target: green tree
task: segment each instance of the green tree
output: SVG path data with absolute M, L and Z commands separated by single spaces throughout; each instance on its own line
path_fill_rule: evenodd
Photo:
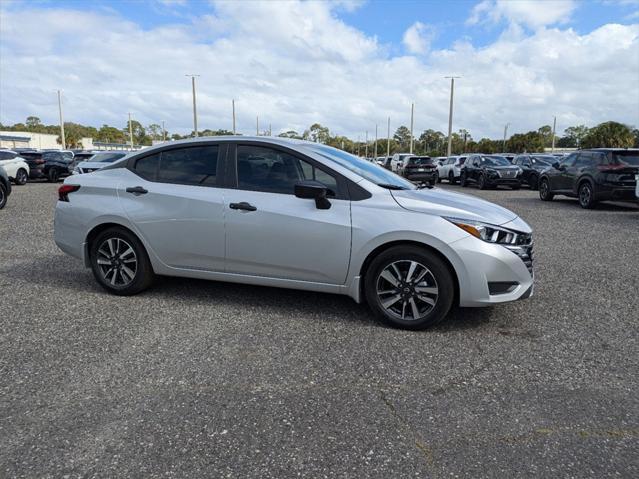
M 288 131 L 278 134 L 278 137 L 289 138 L 298 139 L 302 139 L 302 135 L 300 135 L 297 131 L 293 130 L 288 130 Z
M 97 132 L 96 136 L 93 139 L 99 142 L 110 143 L 123 143 L 127 142 L 128 130 L 126 136 L 123 131 L 117 128 L 104 124 Z
M 564 136 L 560 140 L 562 147 L 575 148 L 579 148 L 584 137 L 588 134 L 589 128 L 584 125 L 578 125 L 569 127 L 564 130 Z
M 318 123 L 314 123 L 309 129 L 304 132 L 303 137 L 305 139 L 311 141 L 325 144 L 329 141 L 330 137 L 330 133 L 328 128 L 323 126 Z
M 418 137 L 417 146 L 421 153 L 430 155 L 431 156 L 442 156 L 445 149 L 446 138 L 443 133 L 432 129 L 427 129 Z
M 400 148 L 407 151 L 409 149 L 411 136 L 410 131 L 406 126 L 400 126 L 394 134 L 393 138 L 400 146 Z
M 530 131 L 523 134 L 514 134 L 506 141 L 506 150 L 513 153 L 534 152 L 543 152 L 544 150 L 543 138 L 539 133 L 539 131 Z
M 145 128 L 136 120 L 131 120 L 131 129 L 133 137 L 133 141 L 134 145 L 146 145 L 151 144 L 150 137 L 147 137 Z M 123 130 L 124 134 L 126 135 L 127 141 L 130 141 L 129 126 L 129 122 L 128 120 L 125 127 Z
M 635 136 L 630 128 L 626 125 L 612 121 L 608 121 L 600 124 L 589 130 L 579 145 L 583 148 L 598 148 L 596 147 L 611 148 L 617 147 L 624 148 L 632 147 L 635 143 Z

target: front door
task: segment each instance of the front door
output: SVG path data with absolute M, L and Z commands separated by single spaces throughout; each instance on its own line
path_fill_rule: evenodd
M 217 167 L 220 145 L 205 145 L 170 149 L 138 159 L 117 190 L 121 204 L 138 233 L 165 264 L 174 268 L 203 270 L 220 272 L 224 270 L 224 257 L 225 239 L 223 210 L 224 206 L 223 190 L 217 187 L 218 181 Z
M 351 221 L 350 202 L 340 189 L 337 177 L 326 168 L 313 161 L 273 147 L 240 144 L 229 156 L 236 177 L 234 183 L 235 189 L 225 190 L 226 244 L 226 272 L 331 284 L 344 284 L 349 266 L 351 246 Z M 294 194 L 294 183 L 311 178 L 328 186 L 331 205 L 330 209 L 317 209 L 314 200 L 297 198 Z

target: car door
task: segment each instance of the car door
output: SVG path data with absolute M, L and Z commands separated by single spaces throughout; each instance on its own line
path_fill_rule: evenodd
M 572 153 L 560 163 L 559 173 L 552 179 L 553 183 L 551 187 L 553 191 L 568 192 L 572 192 L 573 188 L 573 184 L 577 175 L 577 171 L 576 162 L 578 158 L 582 153 Z
M 480 157 L 476 155 L 470 158 L 470 163 L 469 167 L 468 176 L 471 180 L 476 181 L 478 177 L 478 173 L 480 169 Z
M 225 192 L 226 242 L 226 272 L 233 273 L 332 284 L 343 284 L 346 279 L 350 257 L 351 229 L 350 203 L 343 183 L 334 172 L 314 161 L 288 150 L 269 145 L 238 143 L 229 155 L 233 188 Z M 330 209 L 318 209 L 314 200 L 297 198 L 294 194 L 294 183 L 310 179 L 322 182 L 329 188 L 328 197 L 331 204 Z
M 133 159 L 129 162 L 124 178 L 118 188 L 118 194 L 122 206 L 138 233 L 166 265 L 176 268 L 223 272 L 224 268 L 225 238 L 223 210 L 224 206 L 223 189 L 219 187 L 222 179 L 217 170 L 222 168 L 220 159 L 226 151 L 226 146 L 214 144 L 185 147 L 169 148 L 162 151 Z

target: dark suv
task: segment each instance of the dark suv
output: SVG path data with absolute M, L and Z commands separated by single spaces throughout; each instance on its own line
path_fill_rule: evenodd
M 491 187 L 496 187 L 501 185 L 508 186 L 513 189 L 519 189 L 521 186 L 521 179 L 522 169 L 517 166 L 513 165 L 504 157 L 497 155 L 491 155 L 473 154 L 468 157 L 461 170 L 460 182 L 461 186 L 465 187 L 471 182 L 476 183 L 480 189 L 485 189 Z
M 582 150 L 571 154 L 555 163 L 541 174 L 539 181 L 539 194 L 541 199 L 545 201 L 551 201 L 556 194 L 579 198 L 579 205 L 587 209 L 595 207 L 597 201 L 614 200 L 626 200 L 637 201 L 635 191 L 637 182 L 636 177 L 639 173 L 639 149 L 602 149 Z
M 413 156 L 406 159 L 406 162 L 402 170 L 402 175 L 409 180 L 420 180 L 431 184 L 431 185 L 436 183 L 438 177 L 436 161 L 427 156 Z
M 56 151 L 37 151 L 33 152 L 22 152 L 21 155 L 27 162 L 30 168 L 30 179 L 45 178 L 52 182 L 56 182 L 60 179 L 65 177 L 71 174 L 73 161 L 73 157 L 64 152 Z
M 536 190 L 538 187 L 538 182 L 541 172 L 553 165 L 558 159 L 551 155 L 523 154 L 515 157 L 513 161 L 513 164 L 520 167 L 523 171 L 522 176 L 522 182 L 526 183 L 531 189 Z

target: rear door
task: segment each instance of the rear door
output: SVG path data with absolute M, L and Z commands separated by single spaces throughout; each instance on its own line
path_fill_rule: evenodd
M 125 179 L 119 186 L 118 195 L 124 209 L 140 235 L 166 265 L 176 268 L 203 270 L 220 272 L 224 270 L 225 237 L 223 211 L 223 191 L 220 187 L 221 177 L 217 171 L 222 169 L 222 159 L 227 146 L 216 144 L 172 148 L 131 160 Z
M 262 144 L 239 143 L 229 154 L 231 172 L 229 176 L 233 188 L 225 191 L 226 240 L 226 272 L 331 284 L 344 284 L 349 266 L 351 241 L 351 219 L 350 206 L 344 182 L 336 174 L 314 160 L 289 150 Z M 329 189 L 330 209 L 318 210 L 314 200 L 297 198 L 294 194 L 294 183 L 307 179 L 323 182 Z

